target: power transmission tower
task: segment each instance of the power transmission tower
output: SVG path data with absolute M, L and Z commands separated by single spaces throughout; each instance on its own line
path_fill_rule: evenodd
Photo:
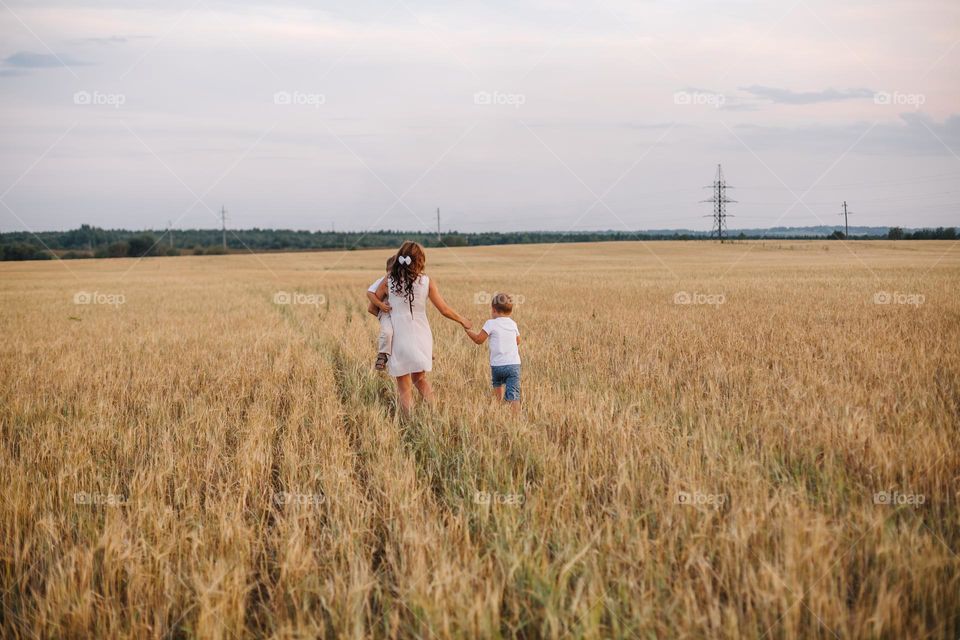
M 438 244 L 442 244 L 442 240 L 440 228 L 440 210 L 438 206 L 437 211 L 437 238 Z
M 226 228 L 227 212 L 224 206 L 222 204 L 220 215 L 221 213 L 222 231 L 222 245 L 224 250 L 228 249 L 227 248 L 226 233 Z
M 847 204 L 846 200 L 843 203 L 843 212 L 837 215 L 843 215 L 845 220 L 845 238 L 848 238 L 849 236 L 848 215 L 854 212 L 848 211 Z
M 737 202 L 726 197 L 726 189 L 734 188 L 726 184 L 722 171 L 721 165 L 718 163 L 716 177 L 713 183 L 704 187 L 712 190 L 712 198 L 700 202 L 709 202 L 714 204 L 712 215 L 708 216 L 713 218 L 713 224 L 711 232 L 711 238 L 715 235 L 722 243 L 724 240 L 724 235 L 727 226 L 726 219 L 730 214 L 726 214 L 726 204 Z

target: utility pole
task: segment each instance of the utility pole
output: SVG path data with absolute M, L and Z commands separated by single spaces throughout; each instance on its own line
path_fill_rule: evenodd
M 222 245 L 225 252 L 227 248 L 226 233 L 226 226 L 227 212 L 223 204 L 221 208 L 222 236 Z
M 167 232 L 168 234 L 169 247 L 172 249 L 174 247 L 174 243 L 172 227 L 172 221 L 168 220 Z
M 437 211 L 437 238 L 438 244 L 442 244 L 442 240 L 440 228 L 440 210 L 438 206 Z
M 707 217 L 713 217 L 713 224 L 711 232 L 711 238 L 715 235 L 722 243 L 724 240 L 724 233 L 726 229 L 726 219 L 730 214 L 726 213 L 726 204 L 737 202 L 726 197 L 726 189 L 733 187 L 727 185 L 723 175 L 721 165 L 718 163 L 716 177 L 713 183 L 704 187 L 712 190 L 712 198 L 700 201 L 713 203 L 713 213 Z
M 843 203 L 843 212 L 838 215 L 843 215 L 845 220 L 845 238 L 849 238 L 848 215 L 854 212 L 849 212 L 847 208 L 847 203 L 845 200 Z

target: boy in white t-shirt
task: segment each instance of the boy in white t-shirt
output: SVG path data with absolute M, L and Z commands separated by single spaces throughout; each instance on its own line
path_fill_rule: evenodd
M 511 404 L 512 408 L 517 412 L 520 407 L 520 367 L 521 363 L 519 351 L 520 336 L 518 326 L 511 317 L 513 306 L 511 295 L 504 293 L 496 293 L 491 300 L 491 319 L 487 320 L 479 332 L 466 329 L 467 334 L 477 345 L 489 340 L 491 375 L 494 396 Z
M 369 301 L 368 312 L 377 317 L 380 325 L 380 331 L 378 337 L 378 353 L 374 369 L 381 370 L 386 369 L 387 362 L 392 352 L 393 326 L 389 312 L 383 312 L 377 304 L 376 293 L 382 281 L 390 272 L 396 257 L 394 254 L 388 258 L 386 264 L 386 275 L 375 281 L 367 290 L 367 296 Z

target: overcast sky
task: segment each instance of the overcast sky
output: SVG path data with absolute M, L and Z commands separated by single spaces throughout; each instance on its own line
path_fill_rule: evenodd
M 730 227 L 837 225 L 843 199 L 851 205 L 851 224 L 921 226 L 960 225 L 960 3 L 950 0 L 840 2 L 833 0 L 643 2 L 635 0 L 501 0 L 486 2 L 395 0 L 338 2 L 3 0 L 0 4 L 0 231 L 70 229 L 83 223 L 124 228 L 216 227 L 219 207 L 227 205 L 231 226 L 313 229 L 427 229 L 440 206 L 443 229 L 478 230 L 709 228 L 710 204 L 702 204 L 719 162 L 733 190 Z

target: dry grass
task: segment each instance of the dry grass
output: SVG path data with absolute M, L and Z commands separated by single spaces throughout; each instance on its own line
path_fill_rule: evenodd
M 523 332 L 525 416 L 518 421 L 488 402 L 486 352 L 434 314 L 437 408 L 403 424 L 395 417 L 391 381 L 372 372 L 376 322 L 364 312 L 364 292 L 388 252 L 199 257 L 0 265 L 3 335 L 0 369 L 2 606 L 0 634 L 6 637 L 482 637 L 955 638 L 960 630 L 960 510 L 958 506 L 960 389 L 960 253 L 939 242 L 766 243 L 718 246 L 702 243 L 564 245 L 497 248 L 430 250 L 428 268 L 451 304 L 479 322 L 488 311 L 474 296 L 502 288 L 526 297 L 514 314 Z M 274 304 L 276 291 L 325 295 L 323 306 Z M 123 305 L 73 304 L 77 291 L 123 294 Z M 923 304 L 873 304 L 879 291 L 924 295 Z M 674 304 L 677 292 L 725 296 L 723 304 Z M 874 494 L 886 491 L 918 504 L 876 504 Z M 501 496 L 483 505 L 478 490 Z

